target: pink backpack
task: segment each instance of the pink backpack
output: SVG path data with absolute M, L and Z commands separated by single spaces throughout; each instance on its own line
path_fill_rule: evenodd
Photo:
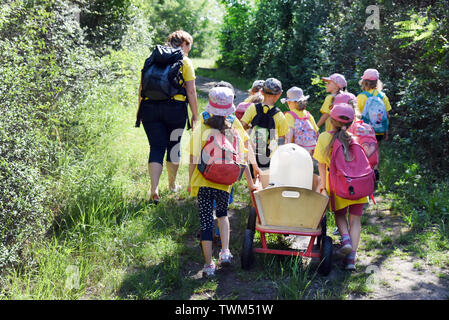
M 350 200 L 356 200 L 373 194 L 374 190 L 375 177 L 374 170 L 372 169 L 366 156 L 363 148 L 353 140 L 350 142 L 349 150 L 351 157 L 351 161 L 346 161 L 344 154 L 343 144 L 337 139 L 333 143 L 329 173 L 329 184 L 331 196 L 331 201 L 332 209 L 335 210 L 335 206 L 333 194 L 335 193 L 339 197 Z
M 242 160 L 244 158 L 240 148 L 240 139 L 236 130 L 232 127 L 232 142 L 227 139 L 226 136 L 221 133 L 217 130 L 212 130 L 202 150 L 200 162 L 198 165 L 198 169 L 206 179 L 212 182 L 227 185 L 231 185 L 239 179 L 245 167 Z M 230 117 L 236 117 L 232 116 L 227 116 Z
M 362 146 L 369 161 L 372 169 L 377 165 L 379 161 L 378 144 L 375 133 L 374 129 L 370 125 L 365 123 L 361 119 L 360 121 L 356 121 L 349 127 L 347 131 L 353 135 L 355 141 Z
M 310 113 L 306 110 L 306 116 L 300 118 L 293 110 L 285 112 L 291 114 L 295 120 L 294 127 L 294 143 L 306 149 L 307 150 L 311 150 L 315 148 L 317 141 L 317 134 L 309 120 Z
M 252 103 L 250 102 L 242 102 L 237 105 L 235 113 L 236 117 L 240 120 L 243 116 L 246 110 Z

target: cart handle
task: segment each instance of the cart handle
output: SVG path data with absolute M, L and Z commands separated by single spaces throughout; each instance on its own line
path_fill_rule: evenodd
M 282 192 L 282 196 L 285 198 L 298 198 L 300 197 L 300 193 L 297 191 L 289 191 L 287 190 Z

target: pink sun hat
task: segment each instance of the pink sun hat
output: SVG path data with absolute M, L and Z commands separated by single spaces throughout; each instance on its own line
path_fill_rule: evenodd
M 215 87 L 209 90 L 209 101 L 205 108 L 206 111 L 214 115 L 223 116 L 227 116 L 235 112 L 236 108 L 233 102 L 234 98 L 234 93 L 230 88 L 224 87 Z
M 347 82 L 344 76 L 340 74 L 336 73 L 335 73 L 328 77 L 323 77 L 322 80 L 327 82 L 330 81 L 334 81 L 337 85 L 339 88 L 343 88 L 347 87 Z
M 363 77 L 362 75 L 361 79 L 366 80 L 378 80 L 379 78 L 379 74 L 378 70 L 374 69 L 366 69 L 364 72 Z
M 353 100 L 355 103 L 357 99 L 355 95 L 351 93 L 347 92 L 343 92 L 336 95 L 334 99 L 334 105 L 342 103 L 348 104 L 350 100 Z
M 354 119 L 355 114 L 354 110 L 352 106 L 346 103 L 342 103 L 334 105 L 330 113 L 331 118 L 340 122 L 345 123 L 349 123 L 353 121 Z

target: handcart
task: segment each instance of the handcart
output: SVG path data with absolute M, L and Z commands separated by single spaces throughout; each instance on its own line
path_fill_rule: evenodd
M 242 268 L 247 270 L 251 268 L 254 261 L 254 253 L 277 254 L 293 256 L 302 256 L 320 259 L 318 270 L 319 274 L 326 276 L 330 273 L 332 266 L 332 251 L 333 247 L 332 238 L 326 235 L 326 211 L 329 199 L 328 197 L 312 190 L 295 186 L 270 186 L 262 190 L 251 192 L 252 206 L 250 210 L 245 232 L 241 257 Z M 306 250 L 290 250 L 271 249 L 267 247 L 266 233 L 289 235 L 311 236 Z M 254 247 L 254 235 L 257 230 L 260 234 L 262 247 Z M 320 251 L 312 251 L 316 240 Z

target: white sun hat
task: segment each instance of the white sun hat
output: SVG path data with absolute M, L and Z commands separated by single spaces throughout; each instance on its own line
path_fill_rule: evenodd
M 209 101 L 205 109 L 208 112 L 214 115 L 223 116 L 227 116 L 235 112 L 236 108 L 233 102 L 234 98 L 234 93 L 230 88 L 224 87 L 213 87 L 209 92 Z
M 310 96 L 304 96 L 303 91 L 302 89 L 294 86 L 287 91 L 287 98 L 283 98 L 281 99 L 281 103 L 283 104 L 288 101 L 296 101 L 294 102 L 306 101 L 308 100 Z

